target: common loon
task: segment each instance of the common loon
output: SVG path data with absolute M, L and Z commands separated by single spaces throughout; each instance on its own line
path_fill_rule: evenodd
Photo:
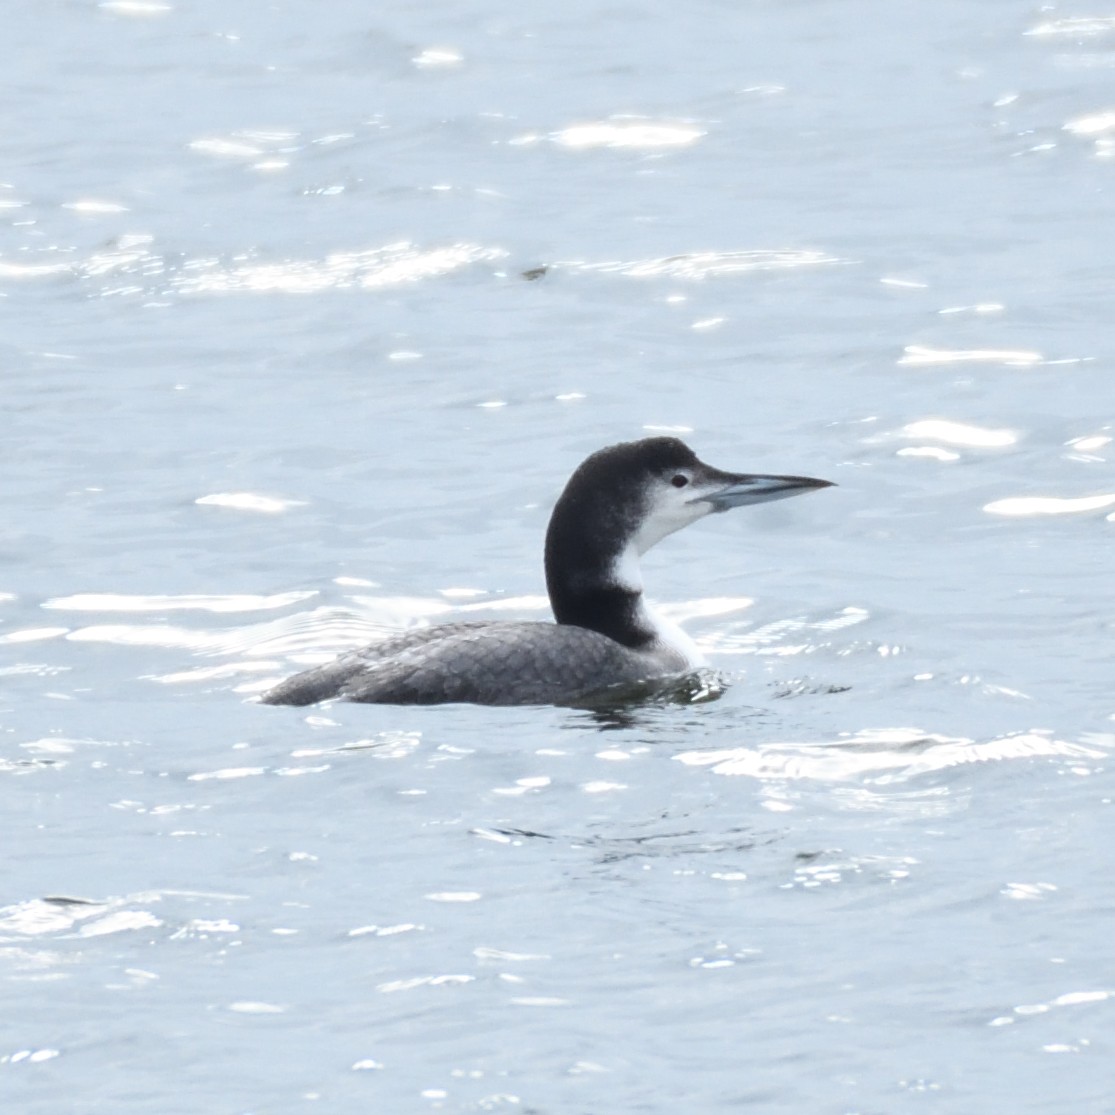
M 654 615 L 643 599 L 639 557 L 666 536 L 713 512 L 785 498 L 832 485 L 827 481 L 803 477 L 726 473 L 703 463 L 682 441 L 671 437 L 654 437 L 604 448 L 590 455 L 574 472 L 552 511 L 545 542 L 545 575 L 555 623 L 491 621 L 457 622 L 409 631 L 343 655 L 332 662 L 295 675 L 262 694 L 263 704 L 306 705 L 333 698 L 372 703 L 403 704 L 474 703 L 484 705 L 581 704 L 683 675 L 704 664 L 698 650 L 683 632 Z

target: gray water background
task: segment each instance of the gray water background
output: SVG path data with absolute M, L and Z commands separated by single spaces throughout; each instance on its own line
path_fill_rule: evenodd
M 0 568 L 0 1108 L 25 1113 L 536 1112 L 1103 1112 L 1115 1103 L 1115 971 L 1112 960 L 1112 476 L 1115 20 L 1100 4 L 784 2 L 636 4 L 40 2 L 6 8 L 0 220 L 1 501 Z M 734 683 L 721 701 L 606 717 L 553 709 L 265 708 L 250 699 L 267 682 L 398 626 L 469 615 L 543 618 L 540 542 L 551 503 L 575 463 L 601 444 L 676 429 L 713 465 L 826 476 L 840 487 L 785 504 L 716 518 L 668 540 L 644 562 L 649 591 Z

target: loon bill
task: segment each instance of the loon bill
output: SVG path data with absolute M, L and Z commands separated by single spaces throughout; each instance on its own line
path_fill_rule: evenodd
M 786 498 L 833 485 L 827 481 L 804 477 L 728 473 L 704 464 L 680 439 L 654 437 L 604 448 L 592 454 L 576 469 L 554 507 L 545 539 L 545 579 L 556 623 L 489 621 L 451 623 L 409 631 L 343 655 L 331 663 L 294 675 L 263 694 L 262 703 L 303 706 L 338 697 L 357 702 L 395 704 L 572 705 L 592 702 L 610 691 L 628 691 L 649 683 L 676 679 L 704 664 L 699 652 L 682 631 L 656 617 L 643 598 L 639 557 L 668 535 L 714 512 Z

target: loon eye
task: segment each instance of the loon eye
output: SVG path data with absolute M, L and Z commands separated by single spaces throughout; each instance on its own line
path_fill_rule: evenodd
M 689 478 L 683 474 L 680 473 L 673 476 L 670 483 L 676 488 L 684 488 L 689 482 Z

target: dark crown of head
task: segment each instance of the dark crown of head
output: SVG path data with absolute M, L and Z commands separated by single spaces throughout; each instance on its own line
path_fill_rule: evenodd
M 654 474 L 663 473 L 675 468 L 690 467 L 698 463 L 697 457 L 685 443 L 674 437 L 661 436 L 618 444 L 599 451 L 585 462 L 598 466 L 611 466 L 620 469 Z

